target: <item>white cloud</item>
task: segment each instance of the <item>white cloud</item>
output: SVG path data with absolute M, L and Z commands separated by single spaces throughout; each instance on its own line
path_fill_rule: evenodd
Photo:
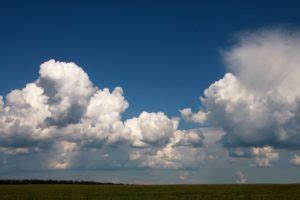
M 10 155 L 25 154 L 29 153 L 29 148 L 14 148 L 0 147 L 0 152 L 4 154 Z
M 49 96 L 49 110 L 51 113 L 51 118 L 49 118 L 50 123 L 57 125 L 64 125 L 70 123 L 77 123 L 85 112 L 85 110 L 90 99 L 97 89 L 95 88 L 89 79 L 88 75 L 78 66 L 74 63 L 58 62 L 54 60 L 49 60 L 41 65 L 39 73 L 40 75 L 39 79 L 37 80 L 37 84 L 44 88 L 45 95 Z
M 204 122 L 206 119 L 206 113 L 204 113 L 204 112 L 200 110 L 200 111 L 196 113 L 192 113 L 192 110 L 190 108 L 186 108 L 181 110 L 180 111 L 181 115 L 186 121 L 198 123 L 199 122 Z
M 100 90 L 92 96 L 87 106 L 87 110 L 84 117 L 96 124 L 111 124 L 115 122 L 118 122 L 121 118 L 121 114 L 128 108 L 128 104 L 126 100 L 124 99 L 123 92 L 122 88 L 118 87 L 117 87 L 110 93 L 109 89 L 105 88 L 104 90 Z
M 133 142 L 133 146 L 140 147 L 144 147 L 150 145 L 164 146 L 168 143 L 170 139 L 178 128 L 178 119 L 169 119 L 165 114 L 160 112 L 154 113 L 142 112 L 139 117 L 130 119 L 125 122 L 125 127 L 130 129 L 130 137 Z
M 3 105 L 3 109 L 0 113 L 0 136 L 1 140 L 0 145 L 7 146 L 26 147 L 30 146 L 32 142 L 44 140 L 50 137 L 47 128 L 43 128 L 46 118 L 52 114 L 48 110 L 48 106 L 46 103 L 48 99 L 43 93 L 43 89 L 39 87 L 34 83 L 30 83 L 32 84 L 27 84 L 25 88 L 21 90 L 14 90 L 7 95 L 6 100 L 6 105 Z
M 129 104 L 124 97 L 122 87 L 117 87 L 111 91 L 107 88 L 99 89 L 93 85 L 88 76 L 82 68 L 73 63 L 58 62 L 53 59 L 42 64 L 39 72 L 40 76 L 35 82 L 27 84 L 25 88 L 11 91 L 4 100 L 0 95 L 0 153 L 10 156 L 23 155 L 33 153 L 37 163 L 35 167 L 46 169 L 62 170 L 70 168 L 96 168 L 101 166 L 119 168 L 128 167 L 171 168 L 182 168 L 197 164 L 197 152 L 202 145 L 204 138 L 200 130 L 178 130 L 179 118 L 170 118 L 161 112 L 154 113 L 142 112 L 139 116 L 123 121 L 122 116 Z M 186 159 L 187 155 L 192 156 Z M 20 163 L 20 167 L 25 164 Z M 30 168 L 26 163 L 27 169 Z
M 290 162 L 295 165 L 300 165 L 300 156 L 298 155 L 294 155 Z
M 3 99 L 2 95 L 1 97 L 0 95 L 0 112 L 2 112 L 4 104 Z
M 73 157 L 76 156 L 77 150 L 77 144 L 75 143 L 68 142 L 64 141 L 60 141 L 54 144 L 54 150 L 55 148 L 53 155 L 51 155 L 48 168 L 51 169 L 59 170 L 63 170 L 68 168 L 71 167 Z
M 300 49 L 299 45 L 300 43 L 300 36 L 298 32 L 290 32 L 278 29 L 272 29 L 268 30 L 267 29 L 242 35 L 237 45 L 229 51 L 224 54 L 229 68 L 242 82 L 246 87 L 256 92 L 261 92 L 263 93 L 277 90 L 285 96 L 291 98 L 298 96 L 300 92 L 298 85 L 299 83 L 299 79 L 298 75 L 300 72 L 299 64 L 300 58 L 299 59 Z
M 175 146 L 184 146 L 199 147 L 203 146 L 204 136 L 200 130 L 196 129 L 192 129 L 190 130 L 178 130 L 176 131 L 174 136 L 171 139 L 171 143 Z
M 238 170 L 235 174 L 235 175 L 237 178 L 236 183 L 247 183 L 247 178 L 243 172 L 239 171 Z
M 228 154 L 230 157 L 243 158 L 249 158 L 253 157 L 252 148 L 228 148 Z
M 268 146 L 288 148 L 299 148 L 300 144 L 300 88 L 299 90 L 300 81 L 299 77 L 300 71 L 300 37 L 298 33 L 288 33 L 278 30 L 267 30 L 244 35 L 240 39 L 237 45 L 229 51 L 224 54 L 231 73 L 228 73 L 220 80 L 211 85 L 204 93 L 204 97 L 200 97 L 201 103 L 201 109 L 194 115 L 189 108 L 181 111 L 183 117 L 187 120 L 222 128 L 226 133 L 221 142 L 227 147 L 261 147 Z
M 200 148 L 203 144 L 204 137 L 201 131 L 197 130 L 193 130 L 185 131 L 177 130 L 172 135 L 168 144 L 162 147 L 158 148 L 151 148 L 141 149 L 131 152 L 130 159 L 136 162 L 139 166 L 148 168 L 163 169 L 183 169 L 187 167 L 197 167 L 201 164 L 208 159 L 209 156 L 204 149 Z
M 250 166 L 255 167 L 270 167 L 275 162 L 279 159 L 279 153 L 276 151 L 270 146 L 266 146 L 264 147 L 258 147 L 248 148 L 250 147 L 244 148 L 228 148 L 228 154 L 230 157 L 231 158 L 248 158 L 248 159 L 252 158 L 255 160 L 255 164 L 250 164 Z
M 186 147 L 184 146 L 173 146 L 172 144 L 168 144 L 168 145 L 162 148 L 156 149 L 140 149 L 132 153 L 130 157 L 131 160 L 136 162 L 138 166 L 145 168 L 162 169 L 174 169 L 197 168 L 206 160 L 208 155 L 206 153 L 203 149 Z
M 279 157 L 279 155 L 272 147 L 268 146 L 260 148 L 252 148 L 251 150 L 252 154 L 255 158 L 256 164 L 252 166 L 263 167 L 267 167 L 271 166 L 273 162 L 277 161 Z

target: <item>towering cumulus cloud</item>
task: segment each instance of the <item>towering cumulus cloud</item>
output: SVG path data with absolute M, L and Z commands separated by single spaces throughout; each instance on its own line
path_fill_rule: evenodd
M 223 145 L 227 147 L 260 147 L 269 146 L 277 148 L 300 148 L 300 53 L 300 37 L 298 33 L 278 30 L 263 30 L 253 33 L 244 34 L 240 37 L 236 46 L 224 54 L 225 60 L 230 72 L 225 75 L 222 79 L 214 83 L 204 92 L 204 96 L 200 98 L 201 102 L 201 109 L 196 113 L 192 113 L 191 109 L 185 109 L 181 110 L 181 114 L 186 120 L 210 125 L 220 127 L 224 130 L 225 135 L 222 139 Z M 269 159 L 264 160 L 258 160 L 259 165 L 269 165 Z M 256 155 L 263 153 L 259 150 L 254 148 L 253 153 Z M 278 155 L 272 156 L 272 160 L 277 159 Z M 267 150 L 271 147 L 269 147 L 263 150 Z
M 111 91 L 107 88 L 101 89 L 95 87 L 81 67 L 73 63 L 58 62 L 53 59 L 40 65 L 39 77 L 35 82 L 27 84 L 24 89 L 11 91 L 4 99 L 1 95 L 0 102 L 0 155 L 9 157 L 22 155 L 31 159 L 36 159 L 37 168 L 55 169 L 78 168 L 116 167 L 182 168 L 186 166 L 184 155 L 197 152 L 202 145 L 203 135 L 199 130 L 178 130 L 179 118 L 170 118 L 161 112 L 155 113 L 143 112 L 137 117 L 122 122 L 122 115 L 129 106 L 123 95 L 122 87 L 118 87 Z M 190 159 L 190 165 L 200 162 L 202 158 L 197 159 Z M 21 170 L 24 163 L 18 163 Z

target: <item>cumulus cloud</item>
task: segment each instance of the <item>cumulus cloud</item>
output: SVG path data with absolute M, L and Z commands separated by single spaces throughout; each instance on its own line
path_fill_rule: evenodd
M 240 37 L 236 45 L 230 50 L 224 53 L 225 60 L 230 71 L 220 80 L 214 83 L 204 92 L 204 96 L 200 98 L 201 104 L 200 110 L 196 113 L 192 113 L 190 109 L 183 109 L 181 112 L 183 118 L 194 122 L 203 123 L 222 128 L 226 134 L 222 139 L 222 144 L 227 147 L 259 147 L 270 146 L 278 148 L 300 148 L 300 81 L 299 77 L 300 71 L 300 37 L 298 33 L 288 32 L 277 30 L 264 30 L 256 32 L 245 34 Z
M 128 107 L 128 102 L 124 99 L 122 87 L 116 87 L 110 94 L 110 92 L 106 87 L 104 90 L 100 90 L 92 96 L 87 106 L 87 109 L 84 117 L 96 124 L 111 124 L 117 122 L 121 119 L 121 115 Z
M 125 127 L 129 128 L 131 133 L 131 140 L 133 141 L 133 145 L 137 147 L 142 147 L 146 146 L 150 144 L 155 145 L 164 145 L 168 143 L 171 137 L 178 128 L 178 119 L 169 119 L 165 114 L 160 112 L 158 113 L 154 113 L 142 112 L 139 117 L 130 119 L 125 122 Z
M 294 165 L 300 165 L 300 156 L 298 155 L 294 155 L 290 162 Z
M 0 144 L 3 146 L 12 147 L 28 147 L 35 143 L 44 141 L 50 137 L 48 129 L 43 127 L 45 121 L 51 114 L 48 109 L 47 100 L 48 102 L 48 97 L 43 94 L 43 89 L 39 87 L 34 83 L 30 83 L 32 84 L 27 84 L 25 88 L 21 90 L 14 90 L 6 96 L 6 103 L 3 108 L 0 114 L 0 129 L 1 133 L 0 136 L 1 140 Z
M 252 154 L 255 158 L 256 164 L 252 165 L 254 166 L 261 167 L 267 167 L 271 166 L 273 162 L 277 161 L 279 157 L 279 155 L 272 147 L 268 146 L 260 148 L 252 148 L 251 150 Z
M 174 136 L 171 139 L 171 144 L 173 144 L 175 146 L 180 146 L 195 147 L 195 148 L 203 146 L 204 136 L 200 130 L 198 129 L 191 129 L 189 130 L 178 130 L 176 131 Z
M 117 87 L 111 91 L 107 88 L 100 89 L 93 84 L 83 69 L 74 63 L 68 63 L 51 60 L 40 65 L 39 77 L 35 82 L 27 84 L 24 88 L 11 91 L 4 99 L 0 95 L 0 154 L 11 156 L 31 154 L 41 166 L 44 169 L 62 170 L 74 167 L 89 168 L 96 168 L 100 166 L 126 167 L 171 168 L 183 168 L 196 163 L 194 157 L 198 157 L 197 152 L 202 145 L 204 138 L 200 130 L 179 130 L 179 118 L 170 118 L 161 112 L 153 113 L 144 111 L 137 117 L 125 120 L 121 117 L 129 105 L 125 98 L 121 87 Z M 187 158 L 187 154 L 193 156 Z
M 252 167 L 270 167 L 275 162 L 279 159 L 279 153 L 269 146 L 265 146 L 266 147 L 241 148 L 228 148 L 228 155 L 232 158 L 252 158 L 255 160 L 255 164 L 251 164 Z
M 78 123 L 84 113 L 91 96 L 94 94 L 97 89 L 95 88 L 89 79 L 88 75 L 84 72 L 82 68 L 73 63 L 58 62 L 54 60 L 49 61 L 44 63 L 40 66 L 40 70 L 39 72 L 40 76 L 38 80 L 37 79 L 37 84 L 44 89 L 44 94 L 49 98 L 48 103 L 51 114 L 51 118 L 49 118 L 49 122 L 56 125 L 63 125 L 71 123 Z
M 169 143 L 161 148 L 154 148 L 138 149 L 132 152 L 130 156 L 130 160 L 135 161 L 139 166 L 147 168 L 166 169 L 173 169 L 194 168 L 198 166 L 207 159 L 208 155 L 204 150 L 200 148 L 203 144 L 204 137 L 201 131 L 191 129 L 193 130 L 183 131 L 179 130 L 175 131 L 173 135 L 170 139 Z
M 198 122 L 202 122 L 206 120 L 206 113 L 204 113 L 204 112 L 200 110 L 199 112 L 195 113 L 194 114 L 190 108 L 186 108 L 181 110 L 180 109 L 181 116 L 187 121 L 196 123 Z
M 59 141 L 54 144 L 54 151 L 53 155 L 50 156 L 49 165 L 48 163 L 49 169 L 53 169 L 62 170 L 71 167 L 73 157 L 76 156 L 77 144 L 75 143 L 63 141 Z
M 236 178 L 237 178 L 236 183 L 247 183 L 247 178 L 243 172 L 239 171 L 238 170 L 235 174 Z
M 206 161 L 208 155 L 201 149 L 197 148 L 179 147 L 175 147 L 169 144 L 167 146 L 161 149 L 155 149 L 137 150 L 133 152 L 130 156 L 130 160 L 136 162 L 138 167 L 139 166 L 143 168 L 162 169 L 178 169 L 197 168 L 204 162 Z

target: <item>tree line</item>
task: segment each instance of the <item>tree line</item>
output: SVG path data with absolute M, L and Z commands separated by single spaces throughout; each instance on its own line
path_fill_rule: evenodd
M 118 183 L 102 182 L 88 181 L 84 181 L 66 180 L 55 180 L 49 179 L 49 180 L 31 179 L 25 179 L 21 180 L 15 179 L 0 179 L 0 185 L 4 185 L 7 184 L 11 185 L 16 184 L 78 184 L 95 185 L 124 185 L 120 183 Z

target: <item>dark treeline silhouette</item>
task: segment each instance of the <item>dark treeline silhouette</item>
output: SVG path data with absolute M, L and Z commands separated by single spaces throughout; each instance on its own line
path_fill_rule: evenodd
M 0 179 L 0 185 L 9 184 L 9 185 L 26 184 L 78 184 L 95 185 L 123 185 L 125 184 L 117 183 L 108 183 L 89 181 L 82 181 L 64 180 L 48 180 L 30 179 L 19 180 L 15 179 Z

